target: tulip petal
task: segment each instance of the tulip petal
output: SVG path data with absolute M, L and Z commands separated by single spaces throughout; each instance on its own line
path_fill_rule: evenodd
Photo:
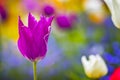
M 47 46 L 48 38 L 50 31 L 50 26 L 53 18 L 51 18 L 51 17 L 47 19 L 43 16 L 42 16 L 40 21 L 39 21 L 37 25 L 34 29 L 33 32 L 33 37 L 35 46 L 39 49 L 34 49 L 34 53 L 35 51 L 34 56 L 34 57 L 39 56 L 43 56 L 41 58 L 45 56 L 47 50 Z M 42 53 L 39 53 L 40 52 Z
M 114 24 L 117 28 L 120 28 L 120 19 L 119 21 L 120 18 L 120 14 L 119 16 L 120 12 L 119 13 L 120 9 L 120 0 L 104 0 L 111 12 L 112 16 L 112 20 Z
M 20 33 L 21 26 L 22 28 L 24 25 L 22 21 L 21 20 L 20 16 L 19 15 L 18 25 L 19 35 Z
M 20 50 L 23 56 L 27 57 L 29 59 L 33 59 L 32 55 L 33 57 L 32 49 L 31 51 L 32 47 L 31 49 L 32 43 L 32 35 L 29 28 L 28 28 L 24 26 L 22 28 L 21 26 L 19 30 L 20 32 L 20 36 L 18 42 L 18 47 Z
M 84 67 L 88 66 L 88 62 L 86 58 L 86 56 L 82 56 L 81 61 Z
M 37 41 L 44 38 L 46 41 L 47 43 L 49 32 L 50 34 L 50 27 L 53 17 L 51 17 L 48 19 L 47 19 L 43 16 L 42 16 L 40 21 L 38 23 L 36 27 L 33 32 L 33 37 L 36 38 L 36 42 Z M 38 36 L 38 34 L 39 34 L 39 35 Z M 46 37 L 46 35 L 47 35 L 47 36 Z
M 21 20 L 20 15 L 19 17 L 18 26 L 20 27 L 24 26 L 23 22 Z
M 91 67 L 95 66 L 95 65 L 97 61 L 97 60 L 96 56 L 92 55 L 90 55 L 89 58 L 89 63 Z
M 32 14 L 29 13 L 28 20 L 28 25 L 31 30 L 37 25 L 37 21 L 35 19 L 32 15 Z

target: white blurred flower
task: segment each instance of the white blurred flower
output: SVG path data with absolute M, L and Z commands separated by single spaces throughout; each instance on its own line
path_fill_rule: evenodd
M 85 10 L 87 14 L 89 19 L 93 22 L 98 23 L 102 23 L 106 17 L 106 13 L 104 9 L 103 8 L 104 5 L 102 1 L 100 0 L 86 0 L 84 4 L 83 3 L 84 10 Z
M 96 79 L 101 77 L 107 74 L 108 70 L 106 65 L 104 61 L 100 55 L 90 55 L 89 58 L 89 60 L 86 59 L 86 56 L 82 56 L 81 60 L 86 74 L 89 78 L 96 78 Z
M 84 5 L 84 6 L 86 10 L 86 11 L 91 12 L 99 12 L 103 10 L 102 8 L 103 6 L 103 2 L 102 4 L 101 0 L 87 0 L 85 4 Z
M 120 28 L 120 0 L 104 0 L 108 7 L 110 11 L 112 16 L 112 20 L 114 24 L 117 28 Z

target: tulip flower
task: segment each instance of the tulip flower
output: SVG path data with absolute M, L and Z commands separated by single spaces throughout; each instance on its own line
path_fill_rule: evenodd
M 119 67 L 116 69 L 115 70 L 110 77 L 110 80 L 120 80 L 120 67 Z
M 72 27 L 72 23 L 69 19 L 68 16 L 64 15 L 60 15 L 56 17 L 56 22 L 60 28 L 65 29 L 67 29 L 68 27 L 68 29 Z
M 73 28 L 74 23 L 76 22 L 77 18 L 75 14 L 65 15 L 67 14 L 61 14 L 56 17 L 56 22 L 59 28 L 65 30 L 65 29 L 69 29 Z
M 120 28 L 120 19 L 119 21 L 120 17 L 120 0 L 104 0 L 108 7 L 110 11 L 112 16 L 112 20 L 114 24 L 117 28 Z
M 43 10 L 45 15 L 48 16 L 49 16 L 53 15 L 55 11 L 53 6 L 49 5 L 45 5 L 47 6 L 44 6 Z
M 88 61 L 85 56 L 82 56 L 81 61 L 83 65 L 86 75 L 90 78 L 97 79 L 107 74 L 108 70 L 106 65 L 104 61 L 100 55 L 91 55 L 90 54 L 89 59 Z
M 0 21 L 5 21 L 7 18 L 8 17 L 6 9 L 2 6 L 0 4 Z
M 46 18 L 43 16 L 40 17 L 42 18 L 38 21 L 36 21 L 34 17 L 29 13 L 28 20 L 28 27 L 25 26 L 21 20 L 19 16 L 19 20 L 18 23 L 19 29 L 19 36 L 18 43 L 18 47 L 22 55 L 26 58 L 33 62 L 34 74 L 34 80 L 36 80 L 36 65 L 37 61 L 42 59 L 44 58 L 47 51 L 47 45 L 48 39 L 50 32 L 50 28 L 51 30 L 50 26 L 53 19 L 53 17 L 47 18 Z

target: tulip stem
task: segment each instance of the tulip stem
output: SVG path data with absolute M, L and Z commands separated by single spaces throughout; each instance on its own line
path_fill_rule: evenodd
M 34 80 L 37 80 L 37 71 L 36 67 L 37 63 L 35 60 L 33 63 L 33 70 L 34 76 Z

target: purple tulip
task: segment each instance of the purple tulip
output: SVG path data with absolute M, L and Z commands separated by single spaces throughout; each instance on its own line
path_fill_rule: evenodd
M 60 26 L 60 29 L 66 30 L 64 29 L 69 29 L 73 28 L 74 25 L 77 20 L 77 18 L 76 14 L 72 14 L 68 15 L 64 14 L 61 14 L 56 17 L 56 22 L 58 26 L 59 28 Z
M 48 5 L 44 6 L 44 9 L 43 10 L 45 15 L 50 16 L 54 14 L 54 8 L 52 6 Z
M 57 25 L 62 29 L 68 29 L 72 27 L 72 23 L 69 18 L 68 16 L 64 15 L 59 15 L 58 17 L 57 15 L 56 21 Z
M 43 16 L 41 16 L 41 19 L 37 22 L 33 16 L 29 13 L 28 20 L 28 27 L 25 26 L 21 20 L 19 16 L 19 25 L 18 23 L 19 29 L 19 36 L 18 43 L 18 47 L 23 56 L 34 62 L 35 61 L 40 60 L 38 59 L 43 59 L 47 51 L 47 45 L 48 39 L 50 32 L 51 27 L 50 26 L 53 19 L 53 17 L 47 18 Z
M 0 4 L 0 17 L 2 21 L 5 21 L 7 18 L 8 17 L 6 9 L 2 6 Z

